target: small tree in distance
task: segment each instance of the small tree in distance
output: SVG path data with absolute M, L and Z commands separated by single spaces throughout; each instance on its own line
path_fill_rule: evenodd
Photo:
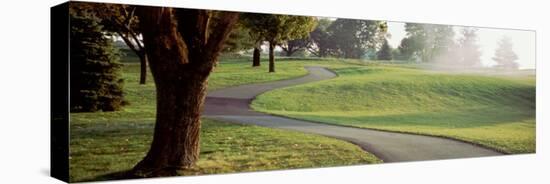
M 496 68 L 508 70 L 517 70 L 518 68 L 518 64 L 519 63 L 515 62 L 518 58 L 518 57 L 513 50 L 513 45 L 510 38 L 505 36 L 498 43 L 498 47 L 495 51 L 495 55 L 492 59 L 497 63 Z
M 266 40 L 269 44 L 269 72 L 275 72 L 274 53 L 275 46 L 285 41 L 294 39 L 307 38 L 317 23 L 315 17 L 285 15 L 263 14 L 247 13 L 242 16 L 243 22 L 250 31 L 251 36 L 260 40 Z
M 464 28 L 461 30 L 462 36 L 463 37 L 458 40 L 459 51 L 458 55 L 459 63 L 466 67 L 477 67 L 481 66 L 481 60 L 480 58 L 482 54 L 480 50 L 479 49 L 479 45 L 476 43 L 478 39 L 477 36 L 477 29 L 475 28 Z
M 392 49 L 390 45 L 389 44 L 387 39 L 384 39 L 384 41 L 380 49 L 377 53 L 377 59 L 380 60 L 391 60 L 393 59 L 392 54 Z

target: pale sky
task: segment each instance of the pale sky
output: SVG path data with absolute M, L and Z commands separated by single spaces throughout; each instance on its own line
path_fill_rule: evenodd
M 503 29 L 483 28 L 478 28 L 478 44 L 482 53 L 481 59 L 484 66 L 491 66 L 496 63 L 491 59 L 494 55 L 495 50 L 498 42 L 503 36 L 507 36 L 512 40 L 514 52 L 517 54 L 518 58 L 517 62 L 519 63 L 520 69 L 535 69 L 535 32 L 533 31 Z M 406 34 L 404 27 L 405 23 L 399 22 L 388 22 L 388 32 L 393 36 L 388 40 L 393 49 L 397 47 Z M 460 38 L 460 30 L 464 27 L 456 26 L 454 27 L 455 33 L 455 39 Z

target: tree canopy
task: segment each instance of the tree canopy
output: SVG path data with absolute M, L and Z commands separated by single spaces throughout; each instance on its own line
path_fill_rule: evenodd
M 377 53 L 377 59 L 380 60 L 392 60 L 393 58 L 392 53 L 392 49 L 389 44 L 387 39 L 384 39 L 383 43 L 380 49 Z
M 481 65 L 481 54 L 482 54 L 477 43 L 478 40 L 477 35 L 477 29 L 475 28 L 463 28 L 461 31 L 462 36 L 458 41 L 458 52 L 457 59 L 460 64 L 466 67 L 480 67 Z
M 278 44 L 285 41 L 302 38 L 307 38 L 312 30 L 316 24 L 316 20 L 314 17 L 302 16 L 283 15 L 267 14 L 246 13 L 242 15 L 243 23 L 250 31 L 250 35 L 254 38 L 258 38 L 262 40 L 270 42 L 274 44 Z
M 433 61 L 436 57 L 447 53 L 454 45 L 453 36 L 454 38 L 454 32 L 452 26 L 444 25 L 425 24 L 411 23 L 405 23 L 405 31 L 407 32 L 407 36 L 401 42 L 399 49 L 403 55 L 411 57 L 419 57 L 417 58 L 424 62 L 428 62 Z
M 275 72 L 274 58 L 274 54 L 273 54 L 275 46 L 286 41 L 296 39 L 307 38 L 315 26 L 317 21 L 315 17 L 301 16 L 283 15 L 267 14 L 247 13 L 242 15 L 243 24 L 250 30 L 250 34 L 253 39 L 266 41 L 269 42 L 269 72 Z
M 309 43 L 309 38 L 299 38 L 301 39 L 297 39 L 285 41 L 281 43 L 279 43 L 279 45 L 283 51 L 284 51 L 286 56 L 291 56 L 296 52 L 305 50 L 307 46 Z
M 375 48 L 382 41 L 380 38 L 385 36 L 387 29 L 386 23 L 382 21 L 361 20 L 347 19 L 336 19 L 327 29 L 328 33 L 330 36 L 332 46 L 330 51 L 338 57 L 351 58 L 362 58 L 366 52 L 367 48 Z
M 319 19 L 316 28 L 310 33 L 310 37 L 309 42 L 307 46 L 307 50 L 312 54 L 318 57 L 325 57 L 329 55 L 329 52 L 333 45 L 330 33 L 326 29 L 334 22 L 329 19 Z
M 513 44 L 510 38 L 508 37 L 503 37 L 498 43 L 498 47 L 495 51 L 495 55 L 492 59 L 497 63 L 496 67 L 501 69 L 505 69 L 514 70 L 519 68 L 517 67 L 519 67 L 517 62 L 514 62 L 519 58 L 513 50 Z
M 224 50 L 222 51 L 226 52 L 233 53 L 237 52 L 254 48 L 255 44 L 255 40 L 249 35 L 249 30 L 240 22 L 238 22 L 235 26 L 225 43 Z

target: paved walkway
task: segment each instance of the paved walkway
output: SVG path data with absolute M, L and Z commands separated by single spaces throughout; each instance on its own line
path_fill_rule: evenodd
M 397 133 L 324 124 L 316 123 L 271 115 L 254 111 L 249 106 L 250 102 L 258 95 L 267 91 L 283 87 L 318 81 L 337 77 L 334 73 L 322 67 L 306 67 L 310 74 L 299 78 L 266 83 L 245 85 L 227 88 L 209 92 L 206 101 L 204 113 L 208 118 L 238 123 L 255 125 L 292 130 L 323 135 L 348 141 L 358 145 L 367 151 L 374 154 L 385 162 L 415 161 L 445 159 L 488 156 L 502 155 L 501 153 L 488 149 L 459 141 L 437 137 Z

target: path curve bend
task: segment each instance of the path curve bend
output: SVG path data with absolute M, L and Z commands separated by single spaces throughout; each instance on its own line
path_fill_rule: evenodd
M 257 125 L 261 126 L 291 130 L 322 135 L 336 138 L 351 142 L 358 145 L 363 149 L 377 156 L 385 162 L 393 162 L 416 161 L 446 159 L 475 157 L 492 156 L 502 155 L 502 153 L 468 143 L 460 141 L 438 137 L 381 131 L 317 123 L 271 115 L 255 111 L 250 108 L 250 103 L 256 96 L 268 91 L 284 87 L 329 79 L 336 77 L 337 75 L 331 71 L 325 68 L 316 66 L 307 66 L 308 74 L 299 78 L 256 84 L 251 84 L 238 86 L 212 91 L 208 93 L 203 114 L 209 118 L 236 123 Z

